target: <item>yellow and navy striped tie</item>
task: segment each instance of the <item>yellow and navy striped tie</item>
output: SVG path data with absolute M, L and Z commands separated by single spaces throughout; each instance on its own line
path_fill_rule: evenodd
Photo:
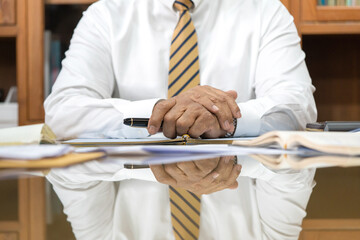
M 180 93 L 185 91 L 200 84 L 199 60 L 197 38 L 196 32 L 189 11 L 193 6 L 193 2 L 189 0 L 178 0 L 174 2 L 174 7 L 179 11 L 180 15 L 179 20 L 173 35 L 170 51 L 169 78 L 168 89 L 168 98 L 174 97 Z M 186 190 L 178 188 L 174 188 L 170 186 L 169 189 L 171 212 L 172 224 L 176 240 L 198 239 L 199 234 L 200 214 L 200 197 Z
M 180 12 L 180 18 L 173 34 L 170 51 L 170 55 L 168 91 L 168 99 L 176 95 L 200 84 L 199 59 L 198 49 L 197 36 L 189 11 L 193 7 L 193 3 L 189 0 L 178 0 L 174 2 L 174 7 Z

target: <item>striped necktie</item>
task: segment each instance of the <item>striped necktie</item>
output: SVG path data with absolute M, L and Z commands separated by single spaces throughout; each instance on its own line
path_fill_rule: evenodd
M 188 10 L 193 7 L 193 3 L 189 0 L 175 0 L 174 7 L 180 12 L 180 18 L 173 34 L 170 51 L 170 55 L 168 91 L 168 99 L 176 95 L 200 84 L 199 66 L 197 36 L 190 14 Z
M 179 11 L 180 15 L 178 23 L 174 31 L 170 51 L 169 77 L 168 88 L 168 99 L 176 95 L 200 84 L 198 51 L 197 38 L 196 32 L 189 11 L 193 6 L 193 2 L 189 0 L 178 0 L 174 2 L 174 7 Z M 198 239 L 199 234 L 200 212 L 200 197 L 186 190 L 178 188 L 174 188 L 170 186 L 169 189 L 171 212 L 173 230 L 176 240 Z

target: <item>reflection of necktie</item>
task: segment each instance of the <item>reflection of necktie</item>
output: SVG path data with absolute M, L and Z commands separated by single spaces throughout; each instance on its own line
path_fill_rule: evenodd
M 188 10 L 194 6 L 191 0 L 176 0 L 174 6 L 180 13 L 180 18 L 174 32 L 170 50 L 170 58 L 169 73 L 168 98 L 178 95 L 180 93 L 200 84 L 197 35 Z M 200 197 L 188 191 L 178 188 L 174 188 L 170 186 L 169 190 L 171 210 L 172 222 L 174 233 L 176 239 L 197 239 L 199 235 L 200 211 Z

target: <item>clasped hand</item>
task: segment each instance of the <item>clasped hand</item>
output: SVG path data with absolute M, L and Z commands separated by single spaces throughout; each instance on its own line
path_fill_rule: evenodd
M 236 189 L 238 186 L 237 178 L 241 171 L 241 165 L 234 164 L 234 156 L 227 156 L 225 157 L 221 157 L 210 159 L 187 162 L 181 162 L 172 164 L 158 165 L 151 165 L 150 167 L 154 175 L 158 182 L 187 190 L 199 195 L 204 194 L 208 194 L 226 189 Z
M 202 137 L 205 138 L 216 138 L 224 136 L 228 132 L 234 132 L 233 118 L 240 118 L 241 116 L 240 110 L 235 101 L 237 97 L 237 93 L 233 90 L 225 92 L 209 86 L 198 86 L 169 99 L 160 101 L 154 106 L 152 114 L 149 121 L 148 130 L 150 134 L 155 134 L 160 130 L 161 124 L 163 121 L 162 129 L 163 133 L 166 137 L 173 138 L 187 134 L 194 138 Z

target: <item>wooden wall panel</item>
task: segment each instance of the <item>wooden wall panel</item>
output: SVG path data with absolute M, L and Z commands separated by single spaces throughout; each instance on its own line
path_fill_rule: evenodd
M 28 85 L 27 77 L 28 77 L 27 71 L 28 71 L 27 38 L 27 6 L 28 0 L 17 0 L 17 22 L 18 32 L 16 40 L 16 65 L 17 73 L 16 71 L 17 77 L 18 94 L 19 114 L 19 124 L 22 125 L 26 124 L 28 119 L 27 114 L 28 109 L 27 107 Z
M 31 4 L 28 4 L 27 9 L 28 7 L 27 17 L 28 21 L 27 25 L 28 37 L 28 83 L 28 93 L 26 101 L 27 101 L 27 118 L 30 123 L 40 122 L 44 121 L 44 108 L 43 110 L 44 93 L 43 89 L 44 69 L 43 65 L 44 63 L 44 18 L 44 0 L 31 0 Z

